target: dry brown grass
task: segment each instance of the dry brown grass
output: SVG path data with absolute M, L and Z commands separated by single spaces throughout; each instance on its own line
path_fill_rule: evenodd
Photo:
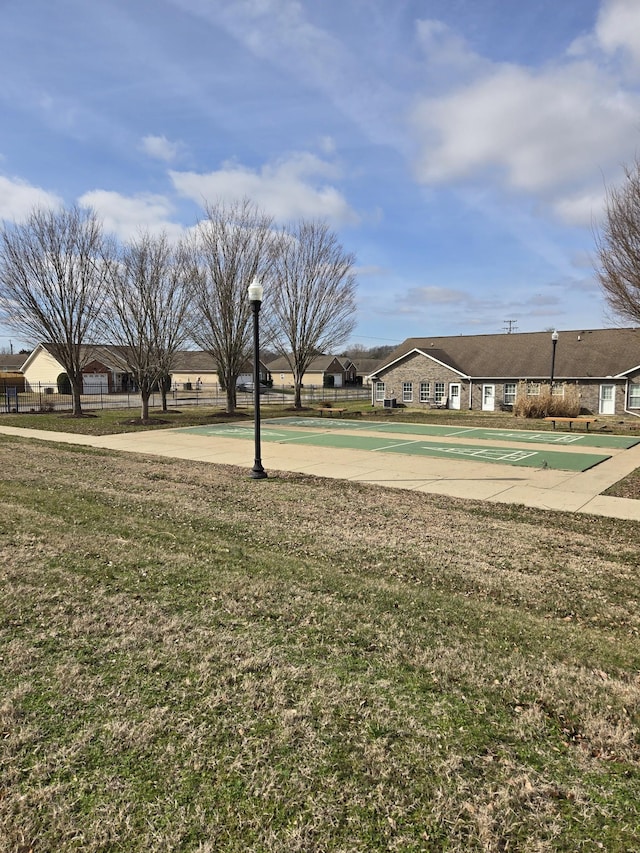
M 236 469 L 10 440 L 0 443 L 1 499 L 0 744 L 0 850 L 300 851 L 443 850 L 461 851 L 638 849 L 640 817 L 639 542 L 637 524 L 488 505 L 286 474 L 257 483 Z
M 527 382 L 519 382 L 517 390 L 516 402 L 513 407 L 513 413 L 516 418 L 541 419 L 548 416 L 563 417 L 577 417 L 581 410 L 581 402 L 578 390 L 575 385 L 565 384 L 563 396 L 552 395 L 550 385 L 541 385 L 540 394 L 531 397 L 527 393 Z

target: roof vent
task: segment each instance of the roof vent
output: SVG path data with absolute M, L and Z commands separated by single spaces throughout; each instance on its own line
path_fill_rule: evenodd
M 434 342 L 431 342 L 430 346 L 433 347 L 434 347 Z
M 581 341 L 581 335 L 578 335 L 577 338 L 578 341 Z

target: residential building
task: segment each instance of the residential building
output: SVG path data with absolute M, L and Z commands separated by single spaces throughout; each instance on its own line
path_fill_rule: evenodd
M 445 337 L 437 336 L 405 339 L 371 374 L 373 406 L 400 404 L 420 408 L 443 406 L 453 409 L 468 409 L 488 411 L 511 408 L 518 393 L 539 394 L 544 386 L 549 387 L 553 368 L 553 394 L 564 394 L 568 386 L 575 386 L 583 412 L 605 415 L 640 414 L 640 330 L 632 328 L 559 331 L 555 348 L 551 332 L 520 333 Z

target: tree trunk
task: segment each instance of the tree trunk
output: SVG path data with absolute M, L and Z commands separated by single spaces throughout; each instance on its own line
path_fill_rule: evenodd
M 171 384 L 171 376 L 163 376 L 159 382 L 161 394 L 162 412 L 168 412 L 167 397 L 168 391 L 170 390 Z
M 236 399 L 236 393 L 235 384 L 229 383 L 226 389 L 226 410 L 227 414 L 235 414 L 237 400 Z
M 141 419 L 145 422 L 149 420 L 149 408 L 150 390 L 146 389 L 141 391 Z
M 300 382 L 296 380 L 294 388 L 295 388 L 294 393 L 294 408 L 298 410 L 302 409 L 302 402 L 301 398 L 302 386 Z
M 83 387 L 83 378 L 81 373 L 80 375 L 75 377 L 71 380 L 71 391 L 72 395 L 73 417 L 82 417 L 82 407 L 81 398 Z

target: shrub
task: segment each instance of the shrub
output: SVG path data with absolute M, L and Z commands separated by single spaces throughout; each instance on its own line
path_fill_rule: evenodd
M 518 386 L 516 400 L 513 407 L 513 414 L 518 417 L 533 418 L 543 418 L 547 416 L 564 417 L 576 417 L 580 414 L 581 404 L 577 386 L 564 384 L 564 396 L 552 395 L 549 385 L 541 386 L 539 395 L 531 396 L 527 395 L 527 382 L 520 382 Z

